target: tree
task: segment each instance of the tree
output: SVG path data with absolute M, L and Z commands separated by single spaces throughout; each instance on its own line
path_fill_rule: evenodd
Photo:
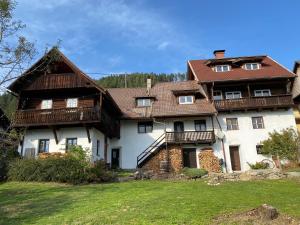
M 288 128 L 278 132 L 276 131 L 269 133 L 269 138 L 266 140 L 262 142 L 262 153 L 265 154 L 271 155 L 276 158 L 279 162 L 279 166 L 281 166 L 279 161 L 285 159 L 295 161 L 298 159 L 300 146 L 300 141 L 299 134 L 292 128 Z
M 1 72 L 0 79 L 0 87 L 3 92 L 3 87 L 18 76 L 23 73 L 25 65 L 30 62 L 36 53 L 36 51 L 33 43 L 29 42 L 24 36 L 20 35 L 20 31 L 26 26 L 19 20 L 13 20 L 13 13 L 17 4 L 14 0 L 0 0 L 0 68 Z

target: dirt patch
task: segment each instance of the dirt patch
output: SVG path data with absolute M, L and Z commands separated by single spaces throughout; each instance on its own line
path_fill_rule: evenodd
M 215 218 L 214 219 L 212 224 L 219 225 L 227 225 L 231 224 L 244 225 L 300 225 L 300 219 L 298 219 L 285 215 L 277 213 L 276 216 L 272 216 L 272 220 L 271 218 L 266 218 L 266 216 L 262 214 L 261 207 L 259 207 L 249 211 L 235 214 L 221 215 Z

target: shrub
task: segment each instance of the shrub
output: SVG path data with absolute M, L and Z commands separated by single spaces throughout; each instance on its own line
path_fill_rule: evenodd
M 8 176 L 9 180 L 22 181 L 28 181 L 59 182 L 63 182 L 76 184 L 86 182 L 88 177 L 86 172 L 86 168 L 82 162 L 73 157 L 66 156 L 61 158 L 55 157 L 50 157 L 43 159 L 19 159 L 15 160 L 10 163 L 9 168 Z
M 88 173 L 89 178 L 87 179 L 91 182 L 105 182 L 113 180 L 115 176 L 114 175 L 112 172 L 107 170 L 106 168 L 106 164 L 104 160 L 98 160 L 89 168 Z
M 254 164 L 247 163 L 250 167 L 250 168 L 255 170 L 262 169 L 267 169 L 269 168 L 269 164 L 264 162 L 257 162 Z
M 183 168 L 182 171 L 183 174 L 189 178 L 193 179 L 200 178 L 208 173 L 207 171 L 203 169 L 191 168 Z
M 16 158 L 18 158 L 20 157 L 18 152 L 13 148 L 9 147 L 2 147 L 4 148 L 0 148 L 0 181 L 6 180 L 7 178 L 8 166 L 10 161 Z

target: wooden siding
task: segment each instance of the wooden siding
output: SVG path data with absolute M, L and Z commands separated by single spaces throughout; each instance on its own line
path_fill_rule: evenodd
M 39 90 L 52 89 L 69 88 L 88 87 L 92 87 L 91 83 L 88 80 L 73 73 L 65 73 L 61 74 L 45 74 L 41 75 L 32 82 L 26 89 L 27 90 Z
M 250 109 L 269 108 L 287 108 L 293 106 L 293 102 L 292 97 L 291 95 L 278 95 L 278 96 L 256 97 L 233 99 L 215 100 L 214 102 L 215 106 L 218 111 L 223 111 L 242 110 Z

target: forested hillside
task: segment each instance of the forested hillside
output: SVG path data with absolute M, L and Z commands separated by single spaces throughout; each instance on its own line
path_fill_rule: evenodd
M 127 87 L 145 87 L 147 78 L 152 78 L 152 84 L 159 82 L 178 81 L 182 81 L 186 79 L 186 75 L 184 73 L 164 74 L 165 73 L 160 74 L 150 73 L 132 73 L 130 74 L 123 74 L 107 76 L 96 80 L 97 84 L 101 85 L 103 87 L 108 88 L 112 88 L 125 87 L 125 79 L 126 81 Z M 16 104 L 16 98 L 10 94 L 4 94 L 0 96 L 0 106 L 9 118 L 10 118 L 12 114 L 15 110 Z

